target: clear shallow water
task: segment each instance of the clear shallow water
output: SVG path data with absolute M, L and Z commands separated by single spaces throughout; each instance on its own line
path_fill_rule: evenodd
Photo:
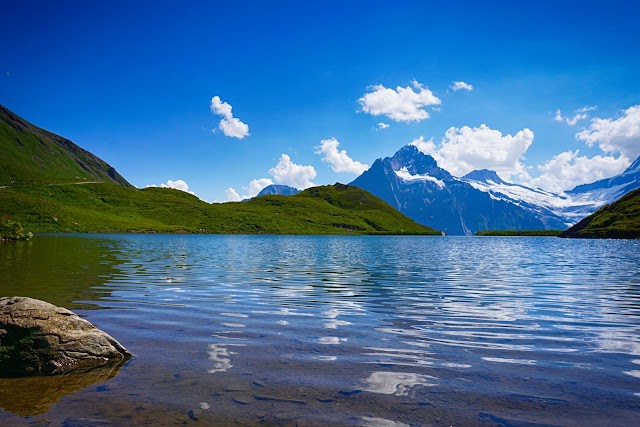
M 0 294 L 31 296 L 69 307 L 116 337 L 135 357 L 117 372 L 99 372 L 90 377 L 70 377 L 57 384 L 0 379 L 0 425 L 100 426 L 123 425 L 360 425 L 367 426 L 444 425 L 635 425 L 640 417 L 640 243 L 635 241 L 571 240 L 548 238 L 228 236 L 122 235 L 114 236 L 37 236 L 33 241 L 0 246 Z M 42 398 L 28 394 L 39 388 L 46 390 Z

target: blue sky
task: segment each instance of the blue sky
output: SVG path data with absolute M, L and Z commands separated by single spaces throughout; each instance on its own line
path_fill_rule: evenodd
M 493 168 L 505 179 L 558 191 L 623 171 L 640 153 L 640 101 L 640 4 L 634 1 L 444 2 L 357 2 L 353 1 L 189 2 L 33 2 L 3 2 L 0 32 L 3 42 L 0 58 L 0 103 L 37 125 L 64 136 L 108 161 L 136 186 L 163 185 L 187 187 L 206 201 L 223 201 L 252 194 L 269 181 L 302 186 L 351 182 L 363 168 L 413 142 L 455 175 L 461 175 L 475 168 Z M 212 109 L 212 97 L 220 101 Z

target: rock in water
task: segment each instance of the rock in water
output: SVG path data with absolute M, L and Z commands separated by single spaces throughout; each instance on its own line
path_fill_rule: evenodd
M 87 370 L 101 366 L 120 363 L 132 356 L 124 347 L 108 334 L 95 328 L 90 322 L 81 318 L 71 311 L 39 300 L 25 297 L 0 298 L 0 375 L 7 376 L 48 375 Z

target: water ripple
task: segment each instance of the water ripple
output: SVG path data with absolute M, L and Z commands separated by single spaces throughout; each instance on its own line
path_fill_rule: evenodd
M 93 315 L 116 330 L 135 353 L 160 366 L 179 366 L 227 379 L 262 376 L 282 389 L 307 387 L 346 391 L 344 396 L 356 396 L 358 390 L 395 399 L 416 399 L 426 405 L 425 393 L 466 393 L 471 406 L 490 397 L 496 402 L 526 395 L 547 395 L 555 390 L 571 403 L 600 400 L 615 406 L 637 397 L 640 359 L 640 252 L 635 242 L 546 239 L 257 236 L 103 236 L 93 242 L 101 247 L 81 261 L 95 277 L 82 270 L 82 280 L 92 284 L 68 298 L 76 304 L 80 302 L 108 309 L 109 316 Z M 0 266 L 24 266 L 25 278 L 13 272 L 7 289 L 30 289 L 26 274 L 39 268 L 21 253 L 4 254 Z M 358 418 L 367 425 L 402 425 L 381 413 Z M 204 394 L 195 404 L 209 405 L 210 394 Z M 56 279 L 78 284 L 78 277 Z M 233 398 L 240 402 L 256 401 L 245 396 Z M 193 379 L 207 389 L 206 379 Z M 34 287 L 34 296 L 45 291 Z

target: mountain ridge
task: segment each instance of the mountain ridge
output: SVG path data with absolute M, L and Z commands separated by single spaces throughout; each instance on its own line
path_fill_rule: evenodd
M 66 183 L 97 182 L 110 182 L 129 187 L 134 187 L 125 179 L 110 165 L 98 157 L 69 140 L 39 127 L 22 118 L 0 104 L 0 150 L 3 154 L 0 158 L 0 185 L 10 185 L 30 183 Z

